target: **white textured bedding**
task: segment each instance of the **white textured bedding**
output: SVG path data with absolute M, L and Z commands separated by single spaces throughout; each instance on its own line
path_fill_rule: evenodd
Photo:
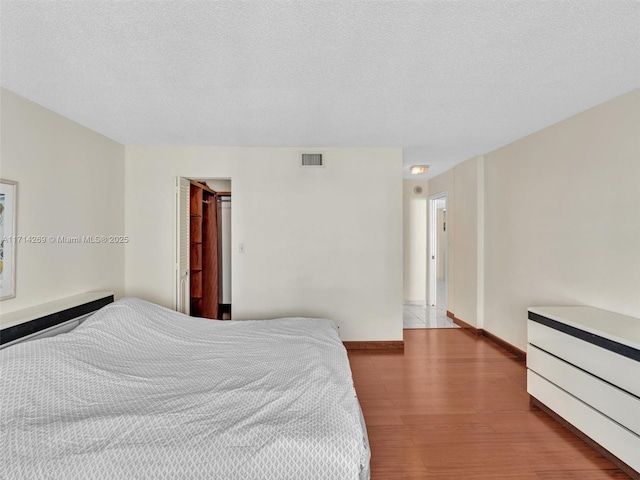
M 0 351 L 0 477 L 11 479 L 55 478 L 60 479 L 261 479 L 310 479 L 353 480 L 369 478 L 369 448 L 345 350 L 339 340 L 335 327 L 329 320 L 300 318 L 252 321 L 215 321 L 191 318 L 138 299 L 127 298 L 103 308 L 70 333 L 51 338 L 22 343 Z

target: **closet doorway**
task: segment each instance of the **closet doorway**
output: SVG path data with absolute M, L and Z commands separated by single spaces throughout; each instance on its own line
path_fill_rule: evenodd
M 231 277 L 231 179 L 191 179 L 179 177 L 176 180 L 176 264 L 175 287 L 175 309 L 192 316 L 214 319 L 231 319 L 232 312 Z

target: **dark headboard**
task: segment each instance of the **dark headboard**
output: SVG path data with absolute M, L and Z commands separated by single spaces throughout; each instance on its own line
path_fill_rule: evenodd
M 44 337 L 71 330 L 91 314 L 115 300 L 112 292 L 89 292 L 37 306 L 3 315 L 0 319 L 0 348 L 4 348 L 9 345 L 35 337 Z

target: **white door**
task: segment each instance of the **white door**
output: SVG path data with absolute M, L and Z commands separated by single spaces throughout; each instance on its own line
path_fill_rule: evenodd
M 190 315 L 190 283 L 189 279 L 190 259 L 190 181 L 182 177 L 176 177 L 176 249 L 175 276 L 176 280 L 175 284 L 176 288 L 175 293 L 175 310 Z

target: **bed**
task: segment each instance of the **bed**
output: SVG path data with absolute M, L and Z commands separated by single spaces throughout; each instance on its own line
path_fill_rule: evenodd
M 292 318 L 244 321 L 216 321 L 189 317 L 139 299 L 127 298 L 103 307 L 71 332 L 49 338 L 17 344 L 0 351 L 0 445 L 0 478 L 205 479 L 294 479 L 361 480 L 369 478 L 369 447 L 361 410 L 354 390 L 348 360 L 333 323 L 325 319 Z

